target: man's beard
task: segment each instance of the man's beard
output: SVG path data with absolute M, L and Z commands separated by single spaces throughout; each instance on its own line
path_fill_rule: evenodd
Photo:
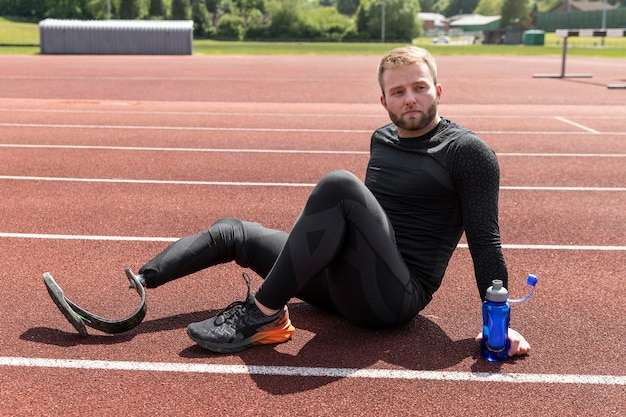
M 409 131 L 418 131 L 423 129 L 429 126 L 437 116 L 437 102 L 435 101 L 417 118 L 408 119 L 404 119 L 399 115 L 388 110 L 389 116 L 392 122 L 397 126 L 402 129 Z

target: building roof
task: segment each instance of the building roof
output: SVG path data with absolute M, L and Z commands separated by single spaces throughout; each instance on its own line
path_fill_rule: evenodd
M 485 16 L 477 14 L 472 15 L 463 15 L 455 19 L 451 22 L 450 26 L 481 26 L 490 24 L 501 19 L 501 16 Z
M 608 10 L 617 8 L 617 6 L 606 3 L 602 1 L 569 1 L 570 11 L 591 11 L 602 10 L 606 8 Z M 567 7 L 567 0 L 564 1 L 564 2 L 556 6 L 552 11 L 566 11 Z
M 608 9 L 612 9 L 618 6 L 606 3 L 599 1 L 570 1 L 570 5 L 577 10 L 582 11 L 603 10 L 604 8 Z
M 444 26 L 444 24 L 447 20 L 447 19 L 444 15 L 437 13 L 420 12 L 417 16 L 419 20 L 424 21 L 430 21 L 434 22 L 435 26 Z

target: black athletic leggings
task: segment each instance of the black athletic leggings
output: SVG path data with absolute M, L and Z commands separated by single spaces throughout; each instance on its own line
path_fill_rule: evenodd
M 313 190 L 303 210 L 290 233 L 265 228 L 261 224 L 230 218 L 220 219 L 204 232 L 178 240 L 142 267 L 140 271 L 150 288 L 220 263 L 234 261 L 242 267 L 248 267 L 265 279 L 255 296 L 265 306 L 276 309 L 281 308 L 294 296 L 312 304 L 340 314 L 353 323 L 365 327 L 393 327 L 408 322 L 426 305 L 427 300 L 419 285 L 411 279 L 409 271 L 396 246 L 392 227 L 385 213 L 373 195 L 357 177 L 346 171 L 333 171 L 324 177 Z

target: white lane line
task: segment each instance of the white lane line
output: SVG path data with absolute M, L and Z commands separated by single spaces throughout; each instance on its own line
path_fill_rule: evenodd
M 286 376 L 375 379 L 424 380 L 445 381 L 488 382 L 556 384 L 607 385 L 605 386 L 626 385 L 626 376 L 616 375 L 572 374 L 539 374 L 437 371 L 404 370 L 390 369 L 372 369 L 286 366 L 256 365 L 238 365 L 150 362 L 113 361 L 95 360 L 60 359 L 16 357 L 0 357 L 0 366 L 71 369 L 118 371 L 158 372 L 209 374 L 232 374 Z
M 579 132 L 565 131 L 514 131 L 499 130 L 487 131 L 474 130 L 475 134 L 482 135 L 528 135 L 528 140 L 537 139 L 541 139 L 541 136 L 580 136 L 584 135 L 588 137 L 590 132 L 583 131 Z M 608 136 L 626 136 L 626 131 L 600 132 L 599 131 L 594 133 L 594 139 L 600 139 L 603 135 Z
M 385 113 L 372 114 L 352 113 L 298 113 L 266 112 L 227 112 L 205 111 L 144 111 L 131 109 L 117 110 L 82 110 L 78 109 L 64 110 L 47 109 L 7 108 L 0 108 L 0 113 L 12 112 L 23 113 L 43 113 L 66 114 L 76 115 L 79 114 L 115 114 L 130 115 L 134 116 L 139 115 L 161 115 L 184 116 L 206 116 L 233 117 L 239 117 L 243 116 L 248 117 L 284 117 L 341 118 L 374 118 L 378 119 L 388 117 Z M 615 120 L 621 120 L 617 115 Z M 549 116 L 544 116 L 544 118 L 549 118 Z M 115 102 L 111 102 L 110 104 L 115 104 Z M 103 104 L 109 104 L 108 102 Z
M 578 187 L 556 186 L 501 186 L 500 189 L 503 190 L 509 190 L 532 191 L 626 191 L 626 187 Z
M 153 237 L 131 236 L 116 236 L 94 235 L 78 235 L 56 234 L 24 233 L 20 233 L 0 232 L 0 238 L 38 239 L 63 240 L 76 240 L 99 241 L 131 241 L 154 242 L 173 242 L 179 239 L 178 237 Z
M 209 181 L 188 181 L 166 180 L 147 180 L 125 179 L 82 178 L 43 177 L 29 176 L 0 176 L 0 180 L 15 180 L 38 181 L 82 182 L 93 183 L 116 183 L 139 184 L 183 185 L 223 186 L 247 186 L 270 187 L 315 187 L 314 183 L 281 183 L 259 182 L 231 182 Z
M 318 81 L 328 82 L 328 78 L 316 78 L 280 77 L 276 78 L 272 77 L 255 78 L 251 77 L 164 77 L 153 76 L 151 77 L 139 76 L 50 76 L 28 75 L 1 75 L 0 79 L 17 80 L 65 80 L 70 81 L 79 80 L 83 80 L 91 82 L 96 80 L 115 81 L 162 81 L 177 82 L 181 81 L 185 82 L 190 81 L 217 81 L 221 83 L 224 81 L 250 81 L 259 82 L 260 80 L 267 81 L 299 81 L 303 82 Z
M 101 178 L 83 178 L 61 177 L 18 176 L 0 175 L 0 180 L 35 181 L 101 183 L 146 184 L 169 185 L 222 186 L 286 187 L 298 187 L 311 188 L 315 186 L 315 183 L 288 183 L 266 182 L 235 182 L 213 181 L 152 180 L 146 179 L 123 179 Z M 612 192 L 619 191 L 626 191 L 626 187 L 578 187 L 556 186 L 501 186 L 501 190 L 545 191 L 608 191 Z
M 116 236 L 94 235 L 79 235 L 57 234 L 24 233 L 4 232 L 0 232 L 0 238 L 35 239 L 66 240 L 106 241 L 131 241 L 154 242 L 173 242 L 181 238 L 178 237 L 158 237 L 136 236 Z M 502 244 L 503 249 L 530 250 L 549 250 L 582 251 L 626 251 L 626 246 L 611 246 L 589 245 L 543 245 L 521 244 Z M 458 248 L 468 249 L 468 244 L 458 244 Z
M 572 157 L 577 158 L 581 157 L 586 158 L 603 158 L 601 157 L 615 158 L 626 157 L 626 153 L 624 154 L 609 154 L 587 153 L 497 153 L 497 157 L 568 157 L 566 158 Z
M 38 128 L 85 129 L 114 129 L 118 130 L 122 129 L 137 130 L 156 130 L 179 131 L 241 131 L 264 132 L 305 132 L 328 133 L 364 133 L 371 134 L 373 130 L 335 129 L 313 129 L 291 128 L 266 128 L 252 127 L 248 128 L 244 127 L 215 127 L 193 126 L 157 126 L 135 125 L 98 125 L 40 124 L 0 123 L 0 127 L 15 127 Z
M 0 144 L 0 148 L 16 148 L 39 149 L 57 149 L 80 150 L 102 150 L 125 151 L 145 151 L 168 152 L 187 152 L 210 153 L 260 153 L 283 154 L 343 154 L 368 155 L 369 151 L 330 150 L 282 149 L 245 149 L 223 148 L 188 148 L 166 147 L 139 147 L 95 145 L 51 145 L 29 144 Z
M 141 115 L 171 115 L 194 116 L 213 116 L 228 117 L 251 116 L 250 112 L 201 111 L 193 110 L 187 111 L 139 110 L 135 108 L 126 108 L 122 110 L 102 109 L 57 109 L 35 108 L 14 108 L 0 107 L 0 113 L 12 112 L 21 113 L 46 113 L 75 115 L 80 114 L 108 114 Z M 270 112 L 255 112 L 252 116 L 269 117 L 277 116 L 284 117 L 322 117 L 343 118 L 347 117 L 354 118 L 386 118 L 387 114 L 381 111 L 376 111 L 370 114 L 339 113 L 335 112 L 330 113 L 306 113 Z M 487 114 L 483 115 L 455 114 L 446 112 L 446 117 L 450 119 L 462 118 L 467 119 L 510 119 L 517 120 L 540 119 L 553 119 L 558 116 L 544 115 L 499 115 Z M 129 101 L 111 101 L 107 100 L 97 101 L 87 101 L 77 103 L 86 106 L 99 105 L 111 105 L 131 107 L 135 102 Z M 625 120 L 620 114 L 610 115 L 575 115 L 576 119 L 609 120 Z M 378 109 L 377 104 L 371 107 Z
M 355 129 L 312 129 L 288 128 L 230 127 L 182 126 L 159 126 L 137 125 L 99 125 L 87 124 L 83 125 L 77 124 L 45 124 L 23 123 L 0 123 L 0 127 L 9 127 L 42 128 L 49 129 L 53 128 L 68 129 L 106 129 L 121 130 L 125 129 L 134 130 L 155 130 L 178 131 L 224 131 L 269 132 L 293 132 L 316 133 L 354 133 L 371 135 L 372 129 L 363 130 Z M 500 135 L 556 135 L 560 136 L 577 135 L 589 135 L 589 131 L 580 132 L 562 131 L 511 131 L 489 130 L 475 130 L 475 133 L 479 135 L 487 134 Z M 600 135 L 613 135 L 626 136 L 626 131 L 606 132 L 593 131 L 592 133 Z
M 195 148 L 173 147 L 151 147 L 129 146 L 87 145 L 64 145 L 36 144 L 0 143 L 0 148 L 48 149 L 87 150 L 135 151 L 158 152 L 224 153 L 258 153 L 281 154 L 340 154 L 363 155 L 369 155 L 369 151 L 331 150 L 284 149 L 216 148 Z M 498 157 L 557 157 L 614 158 L 626 157 L 626 153 L 622 154 L 575 153 L 497 153 Z
M 578 128 L 594 134 L 599 134 L 600 132 L 587 126 L 577 123 L 568 119 L 564 117 L 558 116 L 556 116 L 555 119 Z

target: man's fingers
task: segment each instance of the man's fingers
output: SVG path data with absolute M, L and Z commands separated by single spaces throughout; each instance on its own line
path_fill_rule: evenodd
M 529 353 L 531 349 L 530 345 L 524 337 L 518 332 L 509 328 L 509 338 L 511 345 L 509 352 L 509 356 L 518 355 L 523 355 Z
M 531 349 L 530 345 L 524 337 L 518 332 L 512 329 L 509 329 L 508 336 L 511 345 L 509 351 L 508 356 L 521 355 L 528 354 Z M 476 343 L 480 343 L 482 339 L 482 331 L 475 338 Z

